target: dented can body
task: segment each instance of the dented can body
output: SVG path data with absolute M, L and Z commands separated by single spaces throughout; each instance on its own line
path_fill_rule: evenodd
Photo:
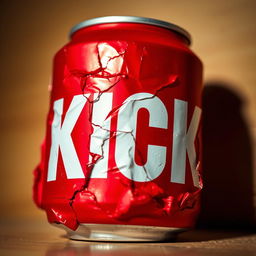
M 142 227 L 147 230 L 159 228 L 160 232 L 170 232 L 193 227 L 200 209 L 200 192 L 202 187 L 201 172 L 201 109 L 202 65 L 199 59 L 189 48 L 190 39 L 187 33 L 175 25 L 150 19 L 131 17 L 108 17 L 88 21 L 79 25 L 72 30 L 70 42 L 58 51 L 54 59 L 54 69 L 51 89 L 50 108 L 47 120 L 46 138 L 42 148 L 42 157 L 41 162 L 35 171 L 34 198 L 38 206 L 45 209 L 50 223 L 63 224 L 75 238 L 77 230 L 84 226 L 88 232 L 82 231 L 84 239 L 93 239 L 88 236 L 91 227 L 107 227 L 94 239 L 107 240 L 101 233 L 114 233 L 113 224 L 120 230 Z M 138 235 L 137 240 L 144 240 Z M 110 239 L 115 239 L 113 234 Z

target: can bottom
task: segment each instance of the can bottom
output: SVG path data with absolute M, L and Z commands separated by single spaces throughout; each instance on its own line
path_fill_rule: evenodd
M 127 242 L 142 241 L 146 242 L 155 241 L 167 241 L 174 240 L 178 233 L 188 230 L 184 228 L 160 227 L 150 226 L 128 225 L 103 224 L 91 224 L 81 223 L 78 228 L 74 231 L 61 224 L 53 224 L 66 230 L 66 231 L 69 238 L 74 240 L 95 241 L 106 241 Z

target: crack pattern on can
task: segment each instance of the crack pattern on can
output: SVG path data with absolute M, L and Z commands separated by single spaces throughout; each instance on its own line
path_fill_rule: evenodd
M 184 36 L 176 32 L 156 25 L 136 23 L 136 18 L 133 23 L 123 22 L 94 24 L 80 28 L 72 34 L 70 42 L 57 52 L 54 59 L 53 81 L 51 86 L 50 107 L 47 119 L 46 137 L 41 149 L 42 151 L 41 162 L 35 170 L 34 189 L 34 200 L 38 206 L 46 211 L 50 223 L 62 224 L 72 230 L 76 230 L 80 224 L 99 224 L 128 225 L 177 228 L 190 228 L 194 226 L 200 209 L 200 194 L 202 187 L 201 99 L 202 81 L 202 64 L 198 57 L 189 49 L 188 42 Z

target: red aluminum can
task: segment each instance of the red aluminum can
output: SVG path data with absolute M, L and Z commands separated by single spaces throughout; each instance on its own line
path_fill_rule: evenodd
M 35 172 L 34 199 L 38 206 L 46 211 L 49 222 L 65 228 L 72 239 L 90 240 L 146 241 L 166 239 L 185 229 L 193 227 L 200 209 L 200 192 L 202 188 L 201 171 L 202 156 L 200 128 L 202 76 L 202 64 L 196 55 L 189 49 L 190 37 L 186 31 L 176 25 L 154 19 L 123 16 L 97 18 L 80 23 L 71 30 L 70 42 L 57 52 L 54 59 L 53 79 L 51 89 L 50 106 L 47 122 L 46 138 L 43 144 L 41 161 Z

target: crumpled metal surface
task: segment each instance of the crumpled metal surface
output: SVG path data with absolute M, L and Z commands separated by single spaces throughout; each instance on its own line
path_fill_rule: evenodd
M 193 227 L 200 208 L 200 191 L 202 187 L 201 172 L 200 131 L 196 135 L 195 148 L 197 155 L 196 170 L 199 176 L 200 186 L 194 186 L 188 159 L 186 161 L 186 184 L 181 184 L 170 182 L 170 176 L 172 160 L 173 117 L 174 113 L 173 103 L 176 98 L 189 102 L 188 119 L 191 120 L 195 106 L 200 106 L 201 66 L 195 56 L 185 47 L 164 46 L 160 44 L 140 41 L 133 38 L 133 40 L 81 41 L 71 42 L 59 51 L 55 57 L 53 82 L 51 94 L 51 102 L 47 122 L 46 140 L 42 147 L 42 153 L 41 162 L 34 172 L 34 200 L 38 206 L 45 210 L 49 221 L 53 223 L 61 223 L 74 230 L 78 227 L 79 223 L 99 223 L 144 225 L 178 227 Z M 83 172 L 83 177 L 69 179 L 65 159 L 63 161 L 64 147 L 57 147 L 57 164 L 55 178 L 49 178 L 49 172 L 53 139 L 53 126 L 57 126 L 55 118 L 54 103 L 62 99 L 59 130 L 69 115 L 79 115 L 70 130 L 70 137 L 79 160 L 80 166 Z M 167 115 L 166 128 L 150 127 L 149 112 L 144 107 L 135 112 L 136 106 L 141 102 L 149 104 L 156 97 L 163 103 L 168 111 Z M 147 160 L 148 145 L 158 145 L 166 148 L 166 163 L 162 164 L 164 170 L 154 177 L 154 170 L 146 166 Z M 128 154 L 130 160 L 123 165 L 117 164 L 124 154 Z M 131 117 L 137 114 L 137 127 L 131 127 Z M 138 166 L 139 175 L 130 172 L 134 164 Z M 130 147 L 126 144 L 115 144 L 119 141 L 133 141 Z M 140 93 L 141 97 L 125 101 L 132 95 Z M 120 125 L 121 118 L 128 121 Z M 121 157 L 117 159 L 117 149 Z M 156 154 L 155 160 L 157 164 L 158 158 Z M 135 179 L 145 179 L 144 182 Z M 64 136 L 59 140 L 66 140 Z M 176 38 L 175 44 L 179 43 Z

